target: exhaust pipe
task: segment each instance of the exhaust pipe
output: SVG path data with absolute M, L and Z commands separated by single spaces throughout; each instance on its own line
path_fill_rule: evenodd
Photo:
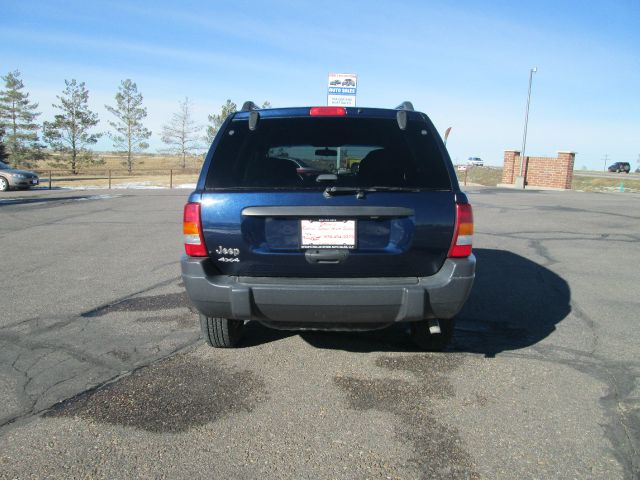
M 429 327 L 429 330 L 430 334 L 440 334 L 441 332 L 440 324 L 438 319 L 429 319 L 428 323 Z

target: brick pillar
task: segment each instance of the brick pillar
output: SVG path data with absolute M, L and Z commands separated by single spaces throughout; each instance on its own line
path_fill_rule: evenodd
M 575 152 L 569 151 L 558 151 L 558 162 L 563 170 L 564 176 L 564 184 L 563 188 L 567 189 L 571 189 L 575 159 Z
M 519 164 L 520 152 L 513 150 L 506 150 L 504 153 L 504 158 L 502 180 L 502 184 L 513 184 L 515 181 L 515 177 L 519 172 Z

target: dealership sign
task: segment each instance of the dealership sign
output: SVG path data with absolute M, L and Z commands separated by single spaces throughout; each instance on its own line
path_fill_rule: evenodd
M 332 106 L 345 106 L 347 107 L 356 105 L 357 77 L 357 74 L 341 73 L 330 73 L 328 77 L 328 84 L 327 105 Z

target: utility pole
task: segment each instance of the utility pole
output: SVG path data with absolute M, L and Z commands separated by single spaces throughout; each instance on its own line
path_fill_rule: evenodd
M 537 66 L 530 69 L 528 89 L 526 108 L 525 117 L 523 137 L 522 147 L 521 151 L 519 175 L 517 176 L 515 184 L 516 188 L 525 189 L 525 180 L 523 176 L 524 164 L 526 158 L 525 154 L 527 133 L 529 110 L 530 104 L 531 92 L 532 80 L 533 74 L 537 72 Z
M 607 170 L 608 156 L 609 158 L 608 154 L 605 154 L 603 158 L 604 164 L 603 171 L 606 172 Z M 640 159 L 640 156 L 639 157 Z

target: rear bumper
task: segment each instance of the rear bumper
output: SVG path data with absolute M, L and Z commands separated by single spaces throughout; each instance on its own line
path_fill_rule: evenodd
M 276 328 L 363 329 L 380 327 L 396 322 L 413 321 L 431 318 L 447 319 L 456 315 L 464 304 L 470 292 L 475 276 L 475 256 L 458 259 L 447 259 L 438 273 L 429 277 L 338 278 L 233 277 L 216 274 L 214 265 L 209 258 L 196 258 L 183 256 L 181 263 L 183 281 L 191 301 L 200 312 L 208 316 L 260 321 Z
M 21 179 L 16 179 L 15 177 L 9 180 L 9 185 L 14 188 L 26 188 L 34 186 L 36 186 L 39 184 L 39 180 L 36 176 L 36 178 Z

